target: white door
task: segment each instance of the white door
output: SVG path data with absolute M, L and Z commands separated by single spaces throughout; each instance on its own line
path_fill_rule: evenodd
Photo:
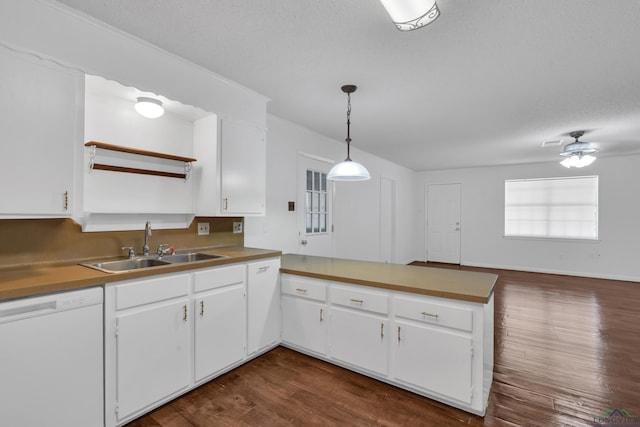
M 325 178 L 332 165 L 331 161 L 300 153 L 298 157 L 298 192 L 297 203 L 299 236 L 298 237 L 298 254 L 332 257 L 332 217 L 331 210 L 333 194 L 333 183 Z
M 396 181 L 389 178 L 382 177 L 380 183 L 381 187 L 380 210 L 380 262 L 393 263 L 395 254 L 395 235 L 396 231 L 395 227 L 396 209 Z
M 438 184 L 436 185 L 428 185 L 426 198 L 427 202 L 427 245 L 426 261 L 460 264 L 460 238 L 461 234 L 460 213 L 460 202 L 461 184 Z

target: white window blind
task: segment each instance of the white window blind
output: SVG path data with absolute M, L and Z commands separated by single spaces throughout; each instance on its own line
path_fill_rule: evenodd
M 505 180 L 505 236 L 513 236 L 578 239 L 590 239 L 594 240 L 598 238 L 598 176 L 582 176 L 579 177 L 515 180 Z

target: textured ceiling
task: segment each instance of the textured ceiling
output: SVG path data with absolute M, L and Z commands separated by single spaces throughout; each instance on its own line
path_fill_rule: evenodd
M 370 0 L 58 0 L 63 3 L 272 98 L 267 111 L 340 141 L 345 140 L 346 98 L 339 87 L 350 82 L 360 87 L 352 97 L 352 130 L 353 146 L 418 171 L 462 167 L 556 161 L 561 147 L 541 148 L 542 141 L 564 139 L 563 145 L 572 141 L 567 134 L 574 130 L 588 130 L 582 141 L 598 143 L 601 156 L 640 153 L 640 0 L 482 0 L 437 0 L 442 15 L 432 24 L 413 32 L 396 31 L 380 2 Z

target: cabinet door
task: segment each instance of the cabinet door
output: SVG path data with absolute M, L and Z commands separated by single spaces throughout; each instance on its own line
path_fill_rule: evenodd
M 472 393 L 472 338 L 462 334 L 428 326 L 424 326 L 397 320 L 394 324 L 395 332 L 394 377 L 399 381 L 467 403 L 471 403 Z
M 327 318 L 326 305 L 318 302 L 298 298 L 287 295 L 282 295 L 282 341 L 322 355 L 326 354 L 327 333 L 326 322 Z
M 332 307 L 329 328 L 330 357 L 378 374 L 386 376 L 388 369 L 388 337 L 389 333 L 388 326 L 388 319 L 375 315 L 336 307 Z
M 221 170 L 220 179 L 221 211 L 222 215 L 264 215 L 265 211 L 266 189 L 266 144 L 264 131 L 247 124 L 243 124 L 230 120 L 222 120 L 221 125 L 221 138 L 220 157 Z
M 246 318 L 245 287 L 241 285 L 225 287 L 195 298 L 195 378 L 196 382 L 243 359 L 246 353 Z
M 117 382 L 116 387 L 118 411 L 118 419 L 122 419 L 190 385 L 191 362 L 189 317 L 191 313 L 188 307 L 188 299 L 180 299 L 118 316 L 116 320 L 117 340 L 116 344 Z
M 51 216 L 62 217 L 71 215 L 70 197 L 73 189 L 74 143 L 79 143 L 76 133 L 79 109 L 76 100 L 76 91 L 81 78 L 72 72 L 37 59 L 14 53 L 0 47 L 0 156 L 0 168 L 4 182 L 0 187 L 0 215 L 7 217 L 44 217 Z
M 277 343 L 280 339 L 281 329 L 279 274 L 280 258 L 276 260 L 271 260 L 249 263 L 248 268 L 248 355 Z

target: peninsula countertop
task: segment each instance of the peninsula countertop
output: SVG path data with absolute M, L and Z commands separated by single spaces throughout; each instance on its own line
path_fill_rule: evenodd
M 495 274 L 428 267 L 360 261 L 312 256 L 285 254 L 281 260 L 281 272 L 291 274 L 315 278 L 414 293 L 459 300 L 481 303 L 489 302 L 498 278 Z
M 186 263 L 179 263 L 116 273 L 106 273 L 78 264 L 92 261 L 86 260 L 53 265 L 43 264 L 28 265 L 6 269 L 0 269 L 0 301 L 10 299 L 43 294 L 126 280 L 209 267 L 214 267 L 234 263 L 280 256 L 282 252 L 272 250 L 230 246 L 226 247 L 216 247 L 194 250 L 199 252 L 223 255 L 227 258 Z

